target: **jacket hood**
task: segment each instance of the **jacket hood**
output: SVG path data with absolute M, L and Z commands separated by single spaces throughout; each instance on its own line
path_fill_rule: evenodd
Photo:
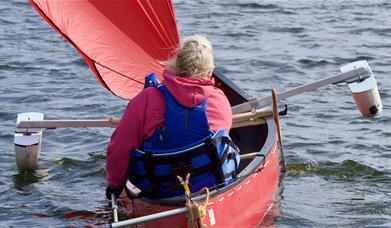
M 184 106 L 188 108 L 194 107 L 203 101 L 207 97 L 214 92 L 214 79 L 199 79 L 187 78 L 178 76 L 167 70 L 163 70 L 163 76 L 164 80 L 163 83 L 164 85 L 175 99 L 179 103 Z

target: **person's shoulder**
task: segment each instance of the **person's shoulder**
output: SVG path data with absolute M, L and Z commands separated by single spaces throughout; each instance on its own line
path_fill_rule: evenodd
M 144 89 L 137 95 L 132 99 L 129 102 L 126 109 L 129 110 L 145 110 L 162 106 L 164 105 L 164 97 L 162 93 L 160 92 L 158 88 L 153 87 L 149 87 L 145 89 Z
M 156 87 L 149 87 L 144 89 L 137 95 L 137 96 L 140 101 L 149 105 L 161 105 L 161 104 L 164 100 L 164 96 L 160 90 Z
M 158 88 L 154 86 L 149 86 L 151 87 L 145 88 L 139 93 L 139 95 L 144 94 L 153 94 L 159 92 L 159 89 Z
M 213 87 L 213 93 L 211 93 L 211 97 L 214 97 L 220 99 L 228 100 L 224 92 L 220 89 L 216 87 Z
M 219 107 L 223 108 L 223 107 L 227 109 L 229 108 L 230 110 L 230 106 L 229 101 L 227 97 L 223 91 L 221 89 L 214 87 L 213 92 L 207 97 L 209 102 L 207 103 L 210 104 L 215 104 L 213 105 L 219 104 Z
M 132 99 L 135 100 L 133 99 L 139 100 L 137 99 L 143 100 L 155 97 L 160 95 L 161 93 L 158 88 L 154 87 L 150 87 L 143 89 L 139 94 Z
M 216 87 L 212 87 L 214 88 L 214 93 L 221 95 L 224 95 L 225 96 L 224 92 L 220 89 Z

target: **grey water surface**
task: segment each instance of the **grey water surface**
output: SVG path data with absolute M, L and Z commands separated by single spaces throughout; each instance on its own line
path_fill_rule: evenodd
M 391 227 L 391 2 L 387 0 L 355 1 L 306 1 L 302 0 L 282 1 L 229 0 L 225 1 L 183 1 L 174 1 L 175 12 L 182 37 L 190 34 L 199 33 L 207 35 L 214 44 L 216 65 L 222 68 L 225 74 L 253 97 L 269 96 L 271 87 L 281 91 L 336 74 L 340 66 L 356 60 L 368 60 L 376 76 L 384 107 L 383 114 L 369 120 L 361 116 L 345 86 L 330 86 L 286 100 L 289 110 L 288 116 L 282 118 L 282 124 L 287 166 L 287 172 L 282 179 L 280 192 L 276 198 L 275 205 L 261 226 L 298 227 Z M 31 174 L 19 174 L 15 163 L 13 139 L 17 114 L 23 112 L 44 112 L 47 119 L 67 119 L 120 117 L 126 104 L 103 89 L 74 48 L 53 31 L 26 1 L 2 0 L 0 4 L 0 227 L 53 227 L 96 225 L 107 224 L 111 218 L 109 202 L 105 198 L 105 148 L 113 129 L 61 129 L 45 132 L 43 142 L 39 170 Z

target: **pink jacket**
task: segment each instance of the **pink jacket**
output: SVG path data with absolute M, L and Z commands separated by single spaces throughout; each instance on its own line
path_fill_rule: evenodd
M 119 124 L 111 136 L 111 140 L 107 148 L 107 157 L 106 164 L 108 184 L 112 189 L 119 189 L 125 185 L 127 178 L 128 166 L 130 159 L 130 152 L 136 148 L 139 148 L 145 140 L 152 136 L 156 129 L 160 127 L 164 122 L 165 104 L 165 100 L 163 95 L 157 88 L 146 88 L 130 101 Z M 210 128 L 215 131 L 223 128 L 228 132 L 232 125 L 232 113 L 230 105 L 224 93 L 219 89 L 214 87 L 214 79 L 192 79 L 175 76 L 170 71 L 164 71 L 163 74 L 164 81 L 162 82 L 179 103 L 186 107 L 192 107 L 198 104 L 206 98 L 208 99 L 207 110 L 207 114 Z

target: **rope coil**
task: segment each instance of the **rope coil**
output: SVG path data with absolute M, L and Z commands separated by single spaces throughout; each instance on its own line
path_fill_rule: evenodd
M 207 226 L 202 222 L 206 217 L 206 208 L 208 204 L 209 198 L 209 189 L 206 187 L 203 188 L 206 194 L 204 203 L 200 205 L 192 200 L 190 197 L 190 190 L 189 185 L 190 173 L 187 173 L 185 181 L 182 177 L 178 176 L 177 177 L 180 183 L 183 187 L 185 191 L 186 205 L 186 206 L 188 213 L 187 212 L 188 227 L 195 228 L 203 228 Z

